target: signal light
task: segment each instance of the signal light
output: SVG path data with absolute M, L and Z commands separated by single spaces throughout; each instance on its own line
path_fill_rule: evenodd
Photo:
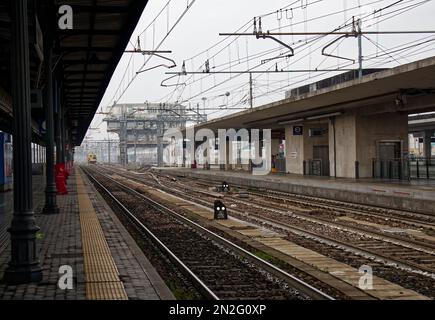
M 228 183 L 224 181 L 222 184 L 222 190 L 223 192 L 227 192 L 229 191 L 229 187 L 230 188 Z
M 216 220 L 221 219 L 225 220 L 228 219 L 227 209 L 223 202 L 219 200 L 215 200 L 214 205 L 214 219 Z

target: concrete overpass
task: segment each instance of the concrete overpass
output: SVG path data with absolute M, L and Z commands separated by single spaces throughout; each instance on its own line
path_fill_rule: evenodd
M 435 113 L 433 114 L 417 115 L 413 115 L 409 117 L 408 128 L 409 126 L 409 132 L 412 133 L 416 133 L 424 131 L 430 131 L 433 133 L 435 130 Z

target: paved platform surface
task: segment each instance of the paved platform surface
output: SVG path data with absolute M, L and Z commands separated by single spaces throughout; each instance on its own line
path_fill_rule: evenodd
M 10 191 L 0 192 L 0 252 L 5 249 L 6 246 L 9 239 L 9 235 L 6 231 L 10 224 L 12 218 L 13 212 L 13 190 L 8 190 Z M 33 181 L 33 203 L 35 209 L 39 208 L 42 204 L 44 200 L 44 188 L 41 188 L 45 181 L 45 176 L 39 175 L 35 175 L 32 177 Z
M 43 201 L 34 207 L 37 224 L 41 228 L 37 244 L 40 262 L 43 269 L 43 280 L 39 283 L 16 285 L 10 285 L 0 282 L 0 299 L 58 299 L 62 300 L 107 299 L 142 299 L 146 300 L 175 299 L 158 274 L 117 218 L 80 170 L 76 168 L 68 181 L 69 194 L 57 197 L 60 213 L 52 215 L 43 215 L 39 213 L 42 209 Z M 73 271 L 73 290 L 63 290 L 57 285 L 62 274 L 58 272 L 61 266 L 71 266 Z M 10 248 L 6 247 L 0 254 L 0 277 L 1 279 L 10 257 Z M 7 200 L 4 206 L 10 206 Z M 39 189 L 44 190 L 41 183 Z
M 229 183 L 244 186 L 262 188 L 319 197 L 377 206 L 395 209 L 435 214 L 435 181 L 431 180 L 423 180 L 407 182 L 405 181 L 384 181 L 369 179 L 347 179 L 324 177 L 317 177 L 286 174 L 271 174 L 263 176 L 257 176 L 245 171 L 227 171 L 179 168 L 154 168 L 157 170 L 178 175 L 208 179 L 218 182 L 222 182 L 224 180 Z

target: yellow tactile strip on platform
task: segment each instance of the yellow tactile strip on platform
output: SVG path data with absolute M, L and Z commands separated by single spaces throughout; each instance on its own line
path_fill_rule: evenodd
M 95 210 L 88 195 L 79 169 L 76 169 L 76 176 L 78 200 L 80 215 L 81 236 L 84 259 L 84 268 L 86 283 L 86 297 L 90 300 L 127 300 L 128 298 L 121 280 L 115 263 L 112 256 Z

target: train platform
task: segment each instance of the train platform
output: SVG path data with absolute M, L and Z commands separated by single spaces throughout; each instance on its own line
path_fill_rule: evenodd
M 60 213 L 51 215 L 41 214 L 43 201 L 35 201 L 35 218 L 40 230 L 37 236 L 37 247 L 40 263 L 43 270 L 43 280 L 38 283 L 15 285 L 0 284 L 0 299 L 69 300 L 173 300 L 174 296 L 135 242 L 131 236 L 79 168 L 75 168 L 68 180 L 68 195 L 56 196 Z M 2 278 L 10 257 L 9 240 L 7 246 L 0 253 L 0 278 Z M 5 211 L 12 212 L 11 196 L 4 195 L 3 207 Z M 44 190 L 42 180 L 38 190 Z M 7 225 L 8 217 L 2 225 Z
M 0 192 L 0 252 L 4 250 L 7 245 L 9 238 L 9 234 L 6 229 L 10 226 L 10 224 L 13 214 L 13 190 L 8 191 Z M 44 202 L 45 176 L 41 175 L 33 175 L 33 202 L 35 211 L 41 210 Z
M 323 177 L 304 176 L 292 174 L 271 174 L 264 176 L 257 176 L 245 171 L 228 171 L 179 168 L 161 167 L 154 170 L 173 175 L 178 175 L 195 178 L 206 179 L 218 182 L 226 181 L 230 184 L 247 187 L 274 190 L 330 199 L 393 209 L 410 211 L 428 214 L 435 214 L 435 180 L 423 180 L 401 181 L 365 179 L 354 179 Z

